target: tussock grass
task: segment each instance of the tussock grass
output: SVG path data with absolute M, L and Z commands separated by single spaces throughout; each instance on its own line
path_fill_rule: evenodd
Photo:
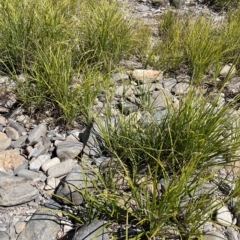
M 178 13 L 168 12 L 159 18 L 159 40 L 153 51 L 158 60 L 153 62 L 153 66 L 167 70 L 177 68 L 183 63 L 189 67 L 192 77 L 192 82 L 199 84 L 203 83 L 203 76 L 208 73 L 209 70 L 214 69 L 215 80 L 218 75 L 222 66 L 229 62 L 234 62 L 239 53 L 239 39 L 236 38 L 236 34 L 239 30 L 239 22 L 238 18 L 234 18 L 236 12 L 232 15 L 234 13 L 229 13 L 229 17 L 222 22 L 218 23 L 206 16 L 202 16 L 194 17 L 190 15 L 182 16 Z
M 109 1 L 105 0 L 100 2 L 95 0 L 88 1 L 64 0 L 57 4 L 52 0 L 47 0 L 35 2 L 27 0 L 19 2 L 15 0 L 7 1 L 1 0 L 0 5 L 0 21 L 1 33 L 0 37 L 1 71 L 11 75 L 16 80 L 18 97 L 22 102 L 40 109 L 50 105 L 55 108 L 59 116 L 70 123 L 81 113 L 86 114 L 93 103 L 93 97 L 100 88 L 98 86 L 106 86 L 109 76 L 109 72 L 116 67 L 120 60 L 134 54 L 140 57 L 148 43 L 147 28 L 127 17 L 115 1 Z M 73 77 L 81 73 L 85 77 L 81 87 L 73 87 Z M 26 74 L 26 80 L 24 84 L 18 82 L 16 76 L 20 73 Z M 102 84 L 105 78 L 106 83 Z

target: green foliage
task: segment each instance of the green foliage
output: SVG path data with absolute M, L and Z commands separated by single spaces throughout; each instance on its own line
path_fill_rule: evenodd
M 239 29 L 239 22 L 238 18 L 234 18 L 233 15 L 229 14 L 229 19 L 221 23 L 217 24 L 206 16 L 193 17 L 192 15 L 181 15 L 178 13 L 168 12 L 159 18 L 159 41 L 155 46 L 153 51 L 155 56 L 152 62 L 155 67 L 168 70 L 169 69 L 178 68 L 182 63 L 187 65 L 190 69 L 192 76 L 193 83 L 201 84 L 203 77 L 210 69 L 214 69 L 214 73 L 215 79 L 218 75 L 221 67 L 223 63 L 235 61 L 239 51 L 239 39 L 235 37 Z

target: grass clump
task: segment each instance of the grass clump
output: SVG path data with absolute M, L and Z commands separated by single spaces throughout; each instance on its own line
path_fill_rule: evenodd
M 203 78 L 210 70 L 214 70 L 214 80 L 217 77 L 222 66 L 226 63 L 235 61 L 239 51 L 239 41 L 236 37 L 236 32 L 238 32 L 239 21 L 230 17 L 228 20 L 218 23 L 206 16 L 202 16 L 194 17 L 190 15 L 183 16 L 178 13 L 168 12 L 159 18 L 159 39 L 153 50 L 156 55 L 158 55 L 158 61 L 153 62 L 153 66 L 167 70 L 174 69 L 178 69 L 183 64 L 188 67 L 194 83 L 201 84 Z
M 215 183 L 219 180 L 216 172 L 221 168 L 232 166 L 238 154 L 238 149 L 240 138 L 240 132 L 237 126 L 237 119 L 233 117 L 231 105 L 220 106 L 218 96 L 206 98 L 200 91 L 197 95 L 194 88 L 183 98 L 177 110 L 169 104 L 168 113 L 160 123 L 152 119 L 148 126 L 142 128 L 140 124 L 133 123 L 131 119 L 120 118 L 117 125 L 105 124 L 101 129 L 105 145 L 112 157 L 109 166 L 100 166 L 99 178 L 100 183 L 96 188 L 96 195 L 84 194 L 86 202 L 90 202 L 94 205 L 94 209 L 98 209 L 111 223 L 126 224 L 127 228 L 123 235 L 128 239 L 152 239 L 158 236 L 164 238 L 177 236 L 184 239 L 201 238 L 201 226 L 207 221 L 213 221 L 214 212 L 232 196 L 231 193 L 219 201 L 217 195 L 218 187 Z M 162 187 L 158 188 L 160 182 Z M 204 188 L 209 185 L 213 187 Z M 217 203 L 213 204 L 215 198 Z M 221 161 L 216 160 L 220 157 Z
M 100 2 L 95 0 L 78 2 L 78 0 L 65 0 L 56 5 L 54 0 L 45 0 L 40 2 L 11 0 L 7 2 L 0 0 L 0 21 L 1 33 L 0 37 L 1 71 L 10 75 L 16 80 L 17 87 L 17 97 L 28 106 L 32 105 L 36 109 L 55 108 L 57 114 L 70 123 L 82 113 L 86 113 L 93 104 L 93 97 L 100 88 L 107 85 L 110 72 L 116 67 L 120 60 L 135 54 L 140 56 L 148 42 L 148 36 L 145 28 L 128 18 L 115 1 L 109 1 L 105 0 Z M 85 76 L 81 87 L 73 87 L 73 77 L 79 75 Z M 24 74 L 26 81 L 18 82 L 18 74 Z

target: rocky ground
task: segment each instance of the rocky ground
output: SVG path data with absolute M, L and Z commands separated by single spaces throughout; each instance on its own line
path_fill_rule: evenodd
M 103 226 L 96 239 L 109 239 L 109 229 L 104 227 L 104 220 L 100 220 L 84 225 L 80 225 L 63 213 L 62 210 L 78 215 L 80 211 L 84 212 L 83 198 L 75 189 L 85 189 L 84 180 L 87 175 L 87 186 L 91 192 L 92 182 L 95 178 L 93 168 L 104 172 L 108 171 L 108 164 L 109 156 L 103 154 L 101 146 L 98 140 L 98 126 L 94 122 L 88 126 L 77 123 L 71 130 L 66 130 L 58 126 L 53 126 L 51 116 L 39 121 L 36 116 L 32 116 L 16 102 L 16 98 L 13 92 L 14 84 L 10 78 L 2 76 L 0 80 L 2 92 L 0 92 L 0 240 L 19 240 L 92 239 L 97 230 Z M 170 78 L 166 76 L 160 71 L 142 69 L 142 64 L 135 59 L 121 62 L 128 70 L 124 73 L 117 73 L 112 75 L 111 80 L 117 86 L 115 90 L 115 96 L 112 102 L 112 114 L 113 124 L 117 124 L 115 118 L 122 110 L 126 119 L 134 119 L 134 121 L 145 121 L 146 113 L 141 111 L 141 94 L 150 89 L 150 99 L 156 110 L 154 116 L 157 121 L 161 121 L 161 117 L 166 114 L 166 102 L 165 97 L 177 107 L 179 99 L 189 88 L 190 76 L 182 73 Z M 228 204 L 219 209 L 216 215 L 216 224 L 206 223 L 203 228 L 206 239 L 213 240 L 223 239 L 230 240 L 240 240 L 240 233 L 233 226 L 240 226 L 240 212 L 234 212 L 234 199 Z M 133 14 L 152 26 L 153 34 L 156 30 L 156 22 L 155 17 L 165 11 L 169 6 L 159 4 L 163 1 L 141 1 L 126 0 L 122 1 Z M 198 13 L 205 12 L 218 21 L 222 16 L 196 1 L 188 1 L 179 11 L 188 11 Z M 220 105 L 228 101 L 240 91 L 239 76 L 231 79 L 222 95 Z M 229 190 L 233 187 L 228 182 L 236 176 L 225 169 L 221 169 L 218 174 L 224 179 L 220 186 L 225 184 Z M 99 112 L 104 108 L 105 98 L 103 94 L 99 94 L 93 110 Z M 228 193 L 225 188 L 218 187 L 220 183 L 210 183 L 205 187 L 217 190 L 221 196 Z M 65 198 L 70 200 L 77 206 L 82 206 L 82 208 L 70 207 Z M 227 74 L 226 65 L 221 74 L 220 78 Z M 171 239 L 179 239 L 178 233 Z M 54 197 L 53 193 L 65 199 Z M 117 238 L 121 239 L 120 235 L 116 234 Z M 163 188 L 159 182 L 159 189 Z

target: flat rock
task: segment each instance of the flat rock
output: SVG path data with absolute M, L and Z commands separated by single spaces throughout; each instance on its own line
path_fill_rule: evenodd
M 56 238 L 57 233 L 60 231 L 60 227 L 58 218 L 57 218 L 55 213 L 51 211 L 41 210 L 35 213 L 27 224 L 23 231 L 21 233 L 18 238 L 18 240 L 55 240 Z
M 4 133 L 0 132 L 0 141 L 3 140 L 7 139 L 9 137 Z M 0 144 L 0 146 L 1 146 L 1 145 Z
M 48 176 L 53 177 L 59 177 L 65 175 L 71 171 L 75 166 L 76 164 L 74 160 L 70 159 L 69 159 L 65 161 L 60 163 L 53 166 L 49 169 L 48 168 L 47 174 Z
M 93 222 L 89 223 L 86 224 L 77 231 L 74 236 L 73 240 L 85 240 L 89 239 L 100 240 L 109 240 L 109 234 L 105 226 L 105 222 L 102 220 L 94 220 Z
M 6 170 L 13 170 L 19 166 L 20 164 L 26 160 L 23 156 L 20 155 L 19 150 L 20 149 L 13 149 L 11 150 L 7 150 L 0 152 L 0 166 L 1 166 Z
M 18 171 L 18 176 L 26 179 L 33 180 L 37 180 L 41 178 L 41 174 L 37 172 L 32 171 L 27 169 L 22 169 Z
M 231 77 L 235 75 L 237 71 L 235 66 L 232 65 L 232 64 L 228 64 L 224 66 L 221 70 L 219 74 L 219 76 L 223 78 L 228 76 L 228 74 L 230 78 Z
M 51 156 L 49 155 L 41 155 L 37 158 L 32 160 L 31 161 L 29 165 L 29 169 L 35 171 L 39 171 L 39 170 L 44 162 L 45 162 L 50 159 Z
M 137 69 L 132 71 L 132 78 L 134 79 L 141 84 L 147 83 L 151 83 L 159 81 L 161 81 L 163 77 L 163 72 L 161 71 L 153 70 Z
M 32 130 L 29 134 L 28 139 L 30 145 L 36 143 L 38 143 L 41 139 L 45 137 L 47 132 L 47 128 L 45 124 L 41 124 L 39 125 Z
M 73 159 L 78 156 L 81 152 L 83 148 L 83 144 L 79 142 L 65 141 L 63 142 L 61 142 L 57 145 L 56 150 L 57 157 L 62 161 L 66 160 L 67 159 Z
M 217 210 L 216 217 L 216 221 L 220 224 L 226 226 L 226 225 L 229 226 L 232 224 L 232 216 L 227 206 L 222 206 L 221 208 Z
M 18 148 L 22 147 L 22 144 L 23 146 L 28 136 L 26 135 L 22 136 L 20 136 L 16 141 L 12 141 L 11 144 L 12 147 L 14 148 Z
M 24 127 L 20 124 L 17 122 L 16 122 L 12 119 L 8 119 L 9 125 L 11 127 L 15 129 L 20 135 L 24 132 L 26 131 Z
M 55 165 L 60 163 L 60 159 L 56 157 L 55 158 L 49 159 L 44 162 L 41 167 L 41 169 L 45 172 L 50 168 L 54 166 Z
M 19 134 L 18 131 L 13 128 L 8 126 L 8 127 L 5 128 L 6 135 L 13 140 L 17 140 L 19 138 Z
M 1 116 L 0 117 L 0 123 L 2 126 L 6 126 L 7 121 L 5 117 Z
M 20 204 L 28 202 L 32 200 L 38 196 L 38 190 L 34 187 L 31 185 L 29 181 L 23 178 L 9 175 L 2 172 L 0 172 L 0 206 L 4 206 L 4 207 L 17 205 Z M 11 191 L 8 190 L 11 189 Z

